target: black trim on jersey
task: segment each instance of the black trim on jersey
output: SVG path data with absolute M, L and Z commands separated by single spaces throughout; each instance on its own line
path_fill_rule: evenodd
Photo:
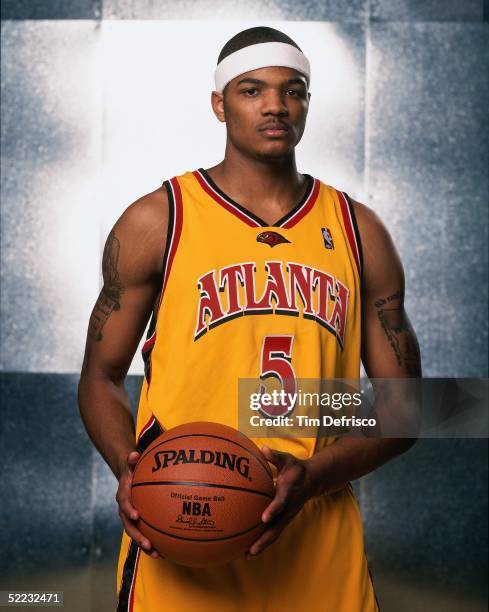
M 233 314 L 226 317 L 226 322 L 231 320 L 235 319 L 244 315 L 244 311 L 242 310 L 238 312 Z
M 275 309 L 273 313 L 278 315 L 285 316 L 289 316 L 298 317 L 301 313 L 297 310 L 288 309 L 290 310 L 284 309 Z M 306 318 L 305 314 L 304 316 L 303 314 L 304 318 Z
M 148 384 L 150 384 L 151 376 L 151 367 L 150 358 L 151 350 L 148 351 L 143 353 L 142 354 L 144 371 L 144 375 L 146 380 Z
M 219 326 L 224 323 L 226 323 L 239 317 L 244 316 L 244 311 L 239 311 L 239 312 L 219 319 L 208 325 L 208 327 L 204 327 L 199 333 L 194 336 L 194 342 L 199 339 L 209 331 Z
M 117 612 L 128 612 L 129 597 L 134 575 L 137 558 L 138 547 L 135 541 L 131 540 L 123 570 L 121 586 L 118 597 Z
M 249 316 L 260 315 L 265 314 L 265 315 L 269 314 L 273 314 L 273 309 L 252 309 L 248 310 L 243 310 L 244 316 Z
M 175 205 L 172 190 L 169 181 L 164 181 L 162 185 L 165 186 L 167 192 L 169 209 L 168 220 L 168 225 L 165 248 L 161 273 L 161 289 L 158 300 L 158 304 L 153 310 L 146 338 L 147 342 L 155 332 L 159 307 L 161 303 L 163 289 L 165 282 L 165 273 L 170 251 L 173 236 L 173 232 L 175 220 Z M 154 347 L 154 342 L 146 351 L 142 351 L 142 355 L 144 366 L 144 373 L 148 386 L 151 381 L 151 353 Z
M 151 363 L 150 356 L 154 346 L 154 341 L 151 346 L 147 349 L 141 351 L 142 356 L 144 365 L 144 373 L 147 383 L 149 384 L 151 380 Z M 147 342 L 155 332 L 156 324 L 156 315 L 154 310 L 152 314 L 146 338 Z
M 308 181 L 308 184 L 304 195 L 296 206 L 283 217 L 271 226 L 262 219 L 235 201 L 218 187 L 209 175 L 203 168 L 199 168 L 199 172 L 203 175 L 205 179 L 214 190 L 225 200 L 231 205 L 236 208 L 244 214 L 252 219 L 262 227 L 279 227 L 290 219 L 302 207 L 313 191 L 314 185 L 314 178 L 308 174 L 304 174 Z
M 360 233 L 358 227 L 355 213 L 353 205 L 351 199 L 347 193 L 343 192 L 344 195 L 347 201 L 352 221 L 353 228 L 358 248 L 359 259 L 360 265 L 360 279 L 363 285 L 363 270 L 364 266 L 362 245 L 360 237 Z
M 286 223 L 289 219 L 297 213 L 300 208 L 304 205 L 306 201 L 312 193 L 314 186 L 314 180 L 312 176 L 308 174 L 304 174 L 308 181 L 308 185 L 304 195 L 297 205 L 283 217 L 273 225 L 275 226 L 281 226 Z
M 244 312 L 245 311 L 241 310 L 240 311 L 228 316 L 225 316 L 209 324 L 208 330 L 214 329 L 216 327 L 222 324 L 239 317 L 244 316 Z M 205 328 L 206 330 L 207 332 L 207 328 Z
M 153 423 L 140 437 L 137 444 L 136 450 L 141 454 L 145 451 L 156 438 L 165 431 L 153 414 Z
M 241 211 L 245 215 L 252 219 L 258 224 L 263 227 L 270 227 L 267 223 L 250 211 L 244 207 L 233 200 L 233 199 L 220 189 L 207 172 L 203 168 L 199 168 L 199 172 L 203 175 L 205 179 L 214 190 L 225 200 L 234 207 Z
M 201 338 L 208 330 L 207 327 L 204 327 L 201 332 L 194 336 L 194 342 Z
M 117 612 L 128 612 L 129 598 L 137 561 L 138 546 L 134 540 L 131 540 L 126 559 L 124 564 L 122 578 L 121 586 L 118 597 Z M 153 416 L 153 423 L 144 433 L 139 439 L 136 449 L 141 455 L 159 435 L 164 431 L 158 420 Z
M 169 257 L 171 245 L 173 237 L 175 221 L 175 202 L 173 197 L 173 193 L 170 181 L 163 181 L 163 184 L 167 190 L 169 210 L 167 235 L 162 270 L 162 288 L 164 287 L 165 279 L 165 272 Z

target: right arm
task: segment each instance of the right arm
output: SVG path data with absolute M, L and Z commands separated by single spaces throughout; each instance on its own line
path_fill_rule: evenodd
M 132 471 L 137 460 L 135 430 L 124 382 L 129 367 L 161 290 L 161 274 L 168 222 L 168 203 L 166 189 L 162 187 L 139 199 L 126 210 L 109 233 L 104 249 L 102 267 L 104 284 L 90 317 L 84 359 L 78 391 L 80 413 L 89 436 L 119 481 L 117 497 L 121 519 L 128 534 L 146 549 L 151 548 L 150 544 L 136 528 L 134 522 L 137 512 L 130 502 L 130 486 Z

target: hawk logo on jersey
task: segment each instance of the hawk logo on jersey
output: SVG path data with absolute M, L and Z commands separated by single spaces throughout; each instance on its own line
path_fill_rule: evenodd
M 289 243 L 291 242 L 278 233 L 274 231 L 266 231 L 259 234 L 256 239 L 258 243 L 259 242 L 267 244 L 272 248 L 278 244 L 285 243 Z
M 323 236 L 324 244 L 326 249 L 334 249 L 334 244 L 331 233 L 329 229 L 330 228 L 321 228 L 322 236 Z

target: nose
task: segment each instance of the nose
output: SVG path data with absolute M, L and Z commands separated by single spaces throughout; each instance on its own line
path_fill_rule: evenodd
M 274 88 L 269 88 L 265 93 L 262 98 L 263 102 L 262 110 L 262 114 L 265 115 L 271 114 L 272 115 L 284 116 L 288 115 L 288 111 L 287 107 L 285 103 L 285 96 L 283 92 Z

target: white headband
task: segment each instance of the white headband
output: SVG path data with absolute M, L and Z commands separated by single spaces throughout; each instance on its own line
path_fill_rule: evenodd
M 310 64 L 308 60 L 302 52 L 291 44 L 279 42 L 269 42 L 251 45 L 234 52 L 222 60 L 218 65 L 215 71 L 215 84 L 217 92 L 222 93 L 226 85 L 233 79 L 241 74 L 257 69 L 274 66 L 287 67 L 292 68 L 303 74 L 310 82 Z

